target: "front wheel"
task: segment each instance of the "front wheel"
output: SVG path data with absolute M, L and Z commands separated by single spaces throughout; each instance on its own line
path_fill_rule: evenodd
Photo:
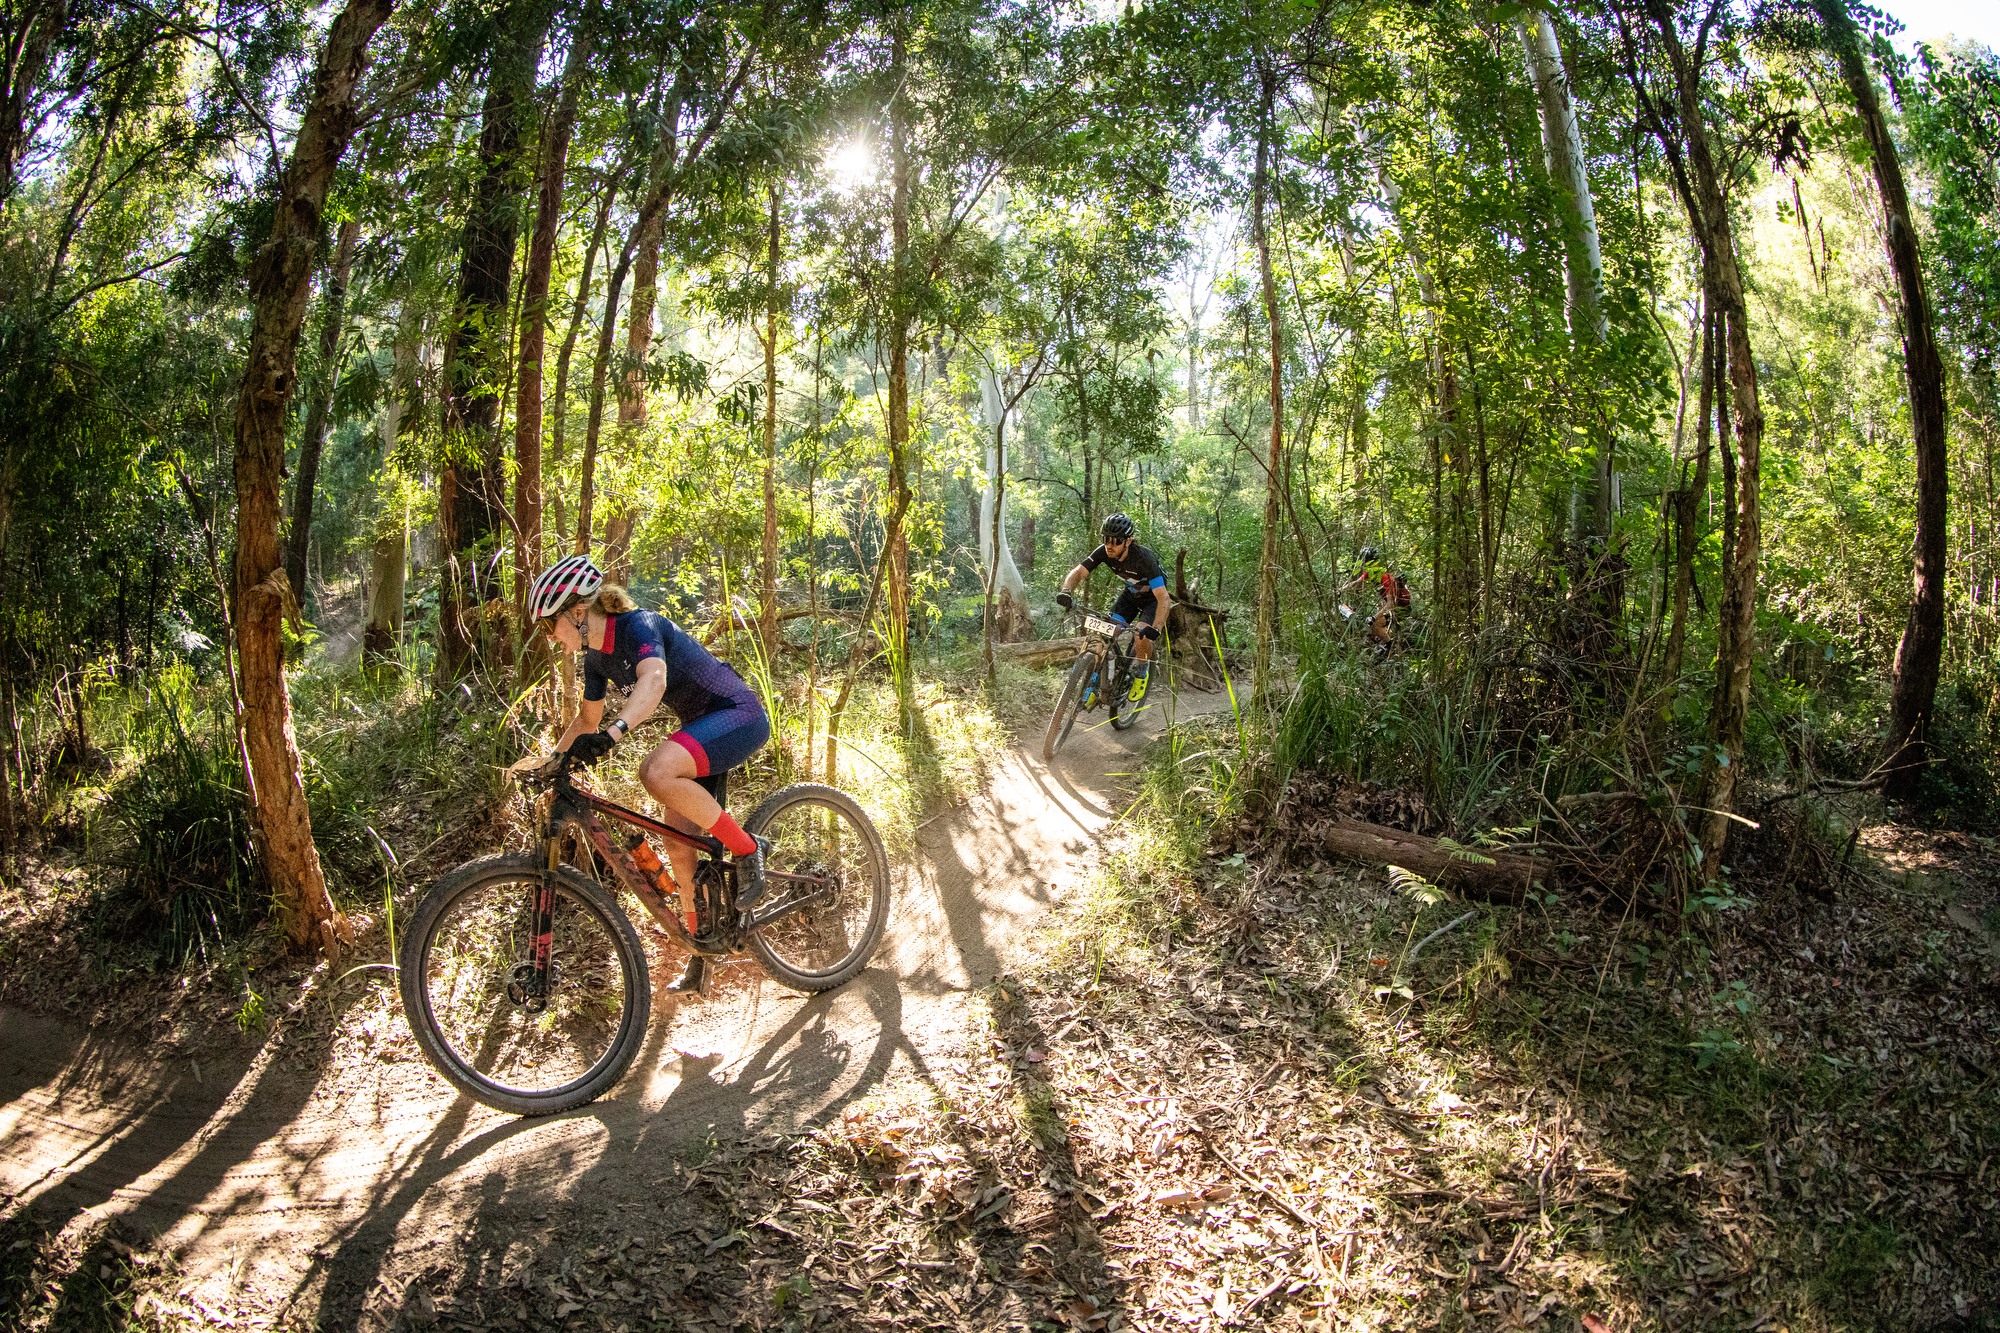
M 885 931 L 890 899 L 889 864 L 882 840 L 860 805 L 838 789 L 818 784 L 794 784 L 769 795 L 744 822 L 745 831 L 766 841 L 766 888 L 753 916 L 762 920 L 748 935 L 747 947 L 773 979 L 800 991 L 817 992 L 835 988 L 865 969 Z
M 549 975 L 539 984 L 533 974 L 537 897 L 548 873 L 534 855 L 504 854 L 471 862 L 444 876 L 420 902 L 399 952 L 399 983 L 407 1021 L 427 1060 L 460 1090 L 490 1107 L 522 1115 L 552 1114 L 588 1103 L 614 1087 L 642 1046 L 650 1012 L 650 980 L 641 940 L 611 893 L 567 865 L 554 872 Z
M 1079 708 L 1084 691 L 1095 662 L 1095 657 L 1090 651 L 1080 653 L 1071 668 L 1050 720 L 1045 736 L 1042 753 L 1045 761 L 1052 761 L 1057 750 L 1067 737 Z

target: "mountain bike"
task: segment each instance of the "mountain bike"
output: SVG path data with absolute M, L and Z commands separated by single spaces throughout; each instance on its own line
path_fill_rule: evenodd
M 1114 729 L 1125 730 L 1134 724 L 1142 707 L 1126 698 L 1131 682 L 1133 628 L 1084 611 L 1080 613 L 1085 641 L 1070 669 L 1045 734 L 1042 757 L 1049 762 L 1067 738 L 1077 716 L 1105 703 Z
M 569 755 L 515 765 L 514 775 L 538 795 L 534 850 L 481 857 L 444 875 L 422 899 L 401 941 L 399 982 L 406 1016 L 426 1059 L 457 1088 L 486 1105 L 522 1115 L 550 1114 L 588 1103 L 618 1083 L 641 1048 L 652 1007 L 647 953 L 617 890 L 635 898 L 665 935 L 691 950 L 718 957 L 746 950 L 772 978 L 799 991 L 834 989 L 863 970 L 883 937 L 889 906 L 889 864 L 882 840 L 859 804 L 828 785 L 796 784 L 769 794 L 742 826 L 767 842 L 765 894 L 747 911 L 736 904 L 737 867 L 717 838 L 677 828 L 617 804 L 581 785 Z M 693 886 L 698 928 L 691 933 L 682 922 L 674 873 L 652 847 L 648 834 L 690 846 L 699 853 Z M 637 830 L 615 843 L 608 822 Z

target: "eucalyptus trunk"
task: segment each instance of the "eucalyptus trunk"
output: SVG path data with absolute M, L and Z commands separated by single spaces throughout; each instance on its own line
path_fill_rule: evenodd
M 762 495 L 763 509 L 760 616 L 760 632 L 767 656 L 775 652 L 777 641 L 778 521 L 776 482 L 778 368 L 777 364 L 779 307 L 780 207 L 776 185 L 770 186 L 767 246 L 767 298 L 764 343 L 764 398 Z
M 897 71 L 899 90 L 891 102 L 892 236 L 892 263 L 887 344 L 888 367 L 887 424 L 891 497 L 896 519 L 885 533 L 888 574 L 888 607 L 892 654 L 899 662 L 908 663 L 910 600 L 907 541 L 902 520 L 912 501 L 908 472 L 909 439 L 908 364 L 911 315 L 904 287 L 909 277 L 911 164 L 907 140 L 907 116 L 899 81 L 905 58 L 905 36 L 899 25 L 893 39 L 892 68 Z M 907 683 L 907 671 L 899 671 L 898 680 Z
M 309 407 L 299 452 L 286 560 L 287 576 L 295 595 L 303 602 L 317 477 L 338 377 L 338 352 L 345 321 L 345 306 L 352 261 L 359 230 L 359 220 L 351 218 L 342 223 L 325 287 L 318 344 L 320 375 Z
M 1280 520 L 1280 489 L 1285 482 L 1282 462 L 1284 430 L 1283 372 L 1283 333 L 1270 249 L 1267 215 L 1271 190 L 1271 144 L 1277 76 L 1274 68 L 1261 68 L 1257 150 L 1253 194 L 1253 238 L 1258 258 L 1263 303 L 1268 327 L 1268 392 L 1270 423 L 1261 550 L 1257 594 L 1257 641 L 1253 677 L 1253 698 L 1260 704 L 1270 703 L 1271 676 L 1277 628 L 1278 543 Z
M 1906 799 L 1915 795 L 1928 757 L 1927 735 L 1940 676 L 1945 633 L 1945 599 L 1949 481 L 1944 376 L 1913 218 L 1898 153 L 1862 52 L 1860 35 L 1842 0 L 1816 0 L 1870 149 L 1873 172 L 1883 207 L 1886 251 L 1897 284 L 1917 478 L 1912 600 L 1894 661 L 1890 719 L 1883 765 L 1889 770 L 1884 793 Z
M 1719 384 L 1721 351 L 1712 303 L 1704 299 L 1702 311 L 1701 361 L 1699 371 L 1697 441 L 1691 481 L 1683 471 L 1683 484 L 1669 494 L 1673 539 L 1673 580 L 1670 625 L 1664 653 L 1662 678 L 1670 691 L 1677 691 L 1683 664 L 1689 603 L 1693 585 L 1693 565 L 1699 502 L 1708 492 L 1712 446 L 1711 428 Z M 1669 692 L 1662 711 L 1671 710 L 1674 695 Z
M 545 658 L 531 647 L 536 641 L 526 616 L 526 587 L 542 562 L 542 505 L 543 368 L 551 275 L 562 208 L 568 153 L 576 121 L 584 69 L 592 48 L 592 31 L 586 23 L 574 32 L 556 106 L 543 129 L 537 185 L 537 204 L 522 287 L 514 448 L 516 468 L 513 499 L 516 543 L 514 597 L 524 642 L 521 660 L 523 678 L 540 674 Z
M 465 671 L 482 636 L 476 626 L 480 608 L 500 595 L 494 534 L 506 514 L 501 454 L 501 388 L 508 359 L 507 312 L 519 229 L 525 122 L 533 102 L 534 77 L 550 15 L 542 0 L 515 0 L 502 26 L 505 37 L 494 50 L 481 112 L 478 177 L 463 232 L 453 326 L 445 349 L 444 459 L 439 500 L 439 524 L 442 549 L 439 671 L 448 680 Z
M 1561 200 L 1561 222 L 1565 248 L 1566 306 L 1571 336 L 1577 345 L 1600 350 L 1607 342 L 1608 328 L 1604 310 L 1601 248 L 1579 126 L 1556 31 L 1548 13 L 1538 10 L 1515 21 L 1526 57 L 1527 72 L 1537 98 L 1547 172 Z M 1612 524 L 1611 447 L 1598 431 L 1590 437 L 1590 466 L 1588 503 L 1578 508 L 1579 527 L 1587 517 L 1588 527 L 1576 536 L 1608 537 Z
M 1706 809 L 1702 834 L 1705 877 L 1720 875 L 1741 773 L 1754 650 L 1754 624 L 1761 541 L 1761 445 L 1764 423 L 1757 370 L 1749 337 L 1747 305 L 1725 185 L 1709 138 L 1703 102 L 1702 71 L 1679 40 L 1672 9 L 1662 0 L 1649 0 L 1648 11 L 1660 38 L 1673 75 L 1677 132 L 1655 120 L 1713 282 L 1713 299 L 1723 339 L 1734 430 L 1733 532 L 1724 563 L 1716 688 L 1710 723 L 1718 757 L 1708 772 L 1700 805 Z
M 286 940 L 294 949 L 336 955 L 351 932 L 330 898 L 312 832 L 284 671 L 282 619 L 296 603 L 282 567 L 278 533 L 287 418 L 296 380 L 296 360 L 328 190 L 355 128 L 357 92 L 372 37 L 390 15 L 394 0 L 350 0 L 328 30 L 290 156 L 278 176 L 271 229 L 248 274 L 253 317 L 234 423 L 234 474 L 238 504 L 234 594 L 245 744 L 254 788 L 250 794 L 262 861 L 271 884 Z

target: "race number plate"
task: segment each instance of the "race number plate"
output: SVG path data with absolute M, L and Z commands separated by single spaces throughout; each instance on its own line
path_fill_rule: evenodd
M 1087 615 L 1084 620 L 1084 627 L 1088 632 L 1110 636 L 1114 636 L 1120 627 L 1113 622 L 1094 616 Z

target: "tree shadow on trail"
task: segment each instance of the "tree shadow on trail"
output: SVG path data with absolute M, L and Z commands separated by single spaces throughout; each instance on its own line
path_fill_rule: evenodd
M 376 1289 L 397 1286 L 396 1272 L 413 1264 L 466 1293 L 493 1293 L 537 1251 L 556 1257 L 600 1238 L 616 1209 L 633 1209 L 659 1226 L 654 1209 L 676 1202 L 675 1162 L 712 1144 L 740 1142 L 767 1131 L 790 1131 L 880 1085 L 902 1054 L 925 1076 L 923 1057 L 902 1035 L 902 999 L 893 975 L 872 970 L 835 993 L 801 1000 L 797 1011 L 740 1066 L 725 1072 L 722 1056 L 681 1053 L 679 1078 L 662 1103 L 649 1109 L 644 1071 L 659 1066 L 674 1025 L 656 1020 L 646 1054 L 616 1093 L 587 1107 L 549 1118 L 508 1120 L 462 1142 L 442 1125 L 375 1198 L 366 1218 L 331 1244 L 323 1272 L 308 1273 L 294 1292 L 303 1298 L 323 1276 L 316 1321 L 322 1328 L 348 1328 L 363 1323 Z M 433 1234 L 444 1232 L 438 1260 L 413 1256 Z M 856 1040 L 857 1007 L 867 1016 L 870 1040 Z M 461 1126 L 469 1103 L 459 1103 L 452 1117 Z

